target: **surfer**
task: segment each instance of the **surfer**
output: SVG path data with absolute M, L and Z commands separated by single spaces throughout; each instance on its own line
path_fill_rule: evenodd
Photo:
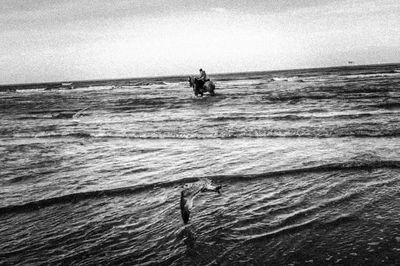
M 182 218 L 185 224 L 187 224 L 189 220 L 190 215 L 190 211 L 193 205 L 193 201 L 196 196 L 201 192 L 204 192 L 211 191 L 220 193 L 220 189 L 223 187 L 219 185 L 217 186 L 213 184 L 212 184 L 211 180 L 207 179 L 203 179 L 191 185 L 186 184 L 181 192 L 180 202 L 180 206 Z

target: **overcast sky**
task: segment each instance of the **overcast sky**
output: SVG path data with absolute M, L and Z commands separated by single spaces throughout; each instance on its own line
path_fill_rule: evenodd
M 350 60 L 360 64 L 400 62 L 400 0 L 394 0 L 236 0 L 232 1 L 150 0 L 1 0 L 0 11 L 0 84 L 54 81 L 116 78 L 189 74 L 197 74 L 200 67 L 211 73 L 264 70 L 345 65 Z

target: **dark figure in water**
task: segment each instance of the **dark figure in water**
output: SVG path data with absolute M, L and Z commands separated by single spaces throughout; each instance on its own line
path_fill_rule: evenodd
M 199 87 L 203 87 L 205 83 L 208 79 L 207 80 L 207 75 L 205 71 L 204 70 L 200 68 L 199 70 L 200 74 L 201 75 L 197 78 L 198 84 L 201 86 Z
M 189 77 L 188 79 L 190 87 L 192 87 L 194 92 L 195 96 L 198 96 L 200 94 L 202 97 L 204 92 L 209 92 L 211 96 L 214 96 L 215 94 L 215 86 L 213 82 L 207 79 L 205 82 L 194 77 Z
M 193 204 L 193 200 L 200 192 L 204 192 L 211 191 L 220 193 L 221 185 L 217 186 L 213 185 L 211 181 L 208 179 L 203 179 L 191 185 L 185 185 L 183 190 L 181 191 L 180 204 L 182 218 L 185 224 L 187 224 L 189 220 L 190 216 L 190 211 L 192 208 Z

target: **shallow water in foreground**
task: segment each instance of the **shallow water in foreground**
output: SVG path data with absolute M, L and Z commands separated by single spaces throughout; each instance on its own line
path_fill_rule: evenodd
M 400 65 L 381 66 L 274 72 L 215 76 L 218 96 L 195 99 L 184 80 L 164 80 L 165 84 L 117 87 L 109 86 L 46 91 L 39 89 L 0 94 L 0 163 L 0 264 L 75 264 L 79 265 L 122 264 L 227 265 L 250 264 L 286 265 L 295 264 L 399 265 L 400 261 L 400 178 Z M 223 186 L 222 194 L 204 193 L 196 198 L 189 225 L 184 226 L 180 216 L 179 197 L 183 184 L 196 181 L 200 177 L 206 177 Z M 77 119 L 52 119 L 54 113 L 73 113 L 88 106 L 83 116 Z

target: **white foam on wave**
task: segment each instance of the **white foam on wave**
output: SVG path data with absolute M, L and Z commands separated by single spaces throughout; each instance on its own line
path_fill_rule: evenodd
M 221 82 L 221 84 L 229 86 L 230 85 L 240 86 L 251 85 L 256 85 L 262 83 L 268 83 L 266 80 L 262 79 L 242 79 L 244 80 L 239 80 L 223 81 L 219 81 L 216 83 L 220 84 Z
M 363 74 L 347 75 L 343 77 L 345 78 L 367 78 L 382 77 L 399 76 L 400 74 L 400 72 L 395 71 L 398 73 L 381 73 L 367 74 Z
M 45 88 L 34 88 L 32 89 L 24 89 L 18 90 L 17 88 L 17 92 L 20 93 L 28 94 L 35 93 L 41 93 L 45 91 Z

